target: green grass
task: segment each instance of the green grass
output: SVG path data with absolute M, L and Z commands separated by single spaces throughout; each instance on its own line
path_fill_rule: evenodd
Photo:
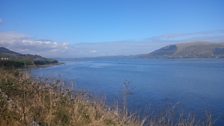
M 47 126 L 212 126 L 212 122 L 210 114 L 206 119 L 201 121 L 196 119 L 194 116 L 185 116 L 179 115 L 178 120 L 174 121 L 173 116 L 175 112 L 173 111 L 165 111 L 158 116 L 152 116 L 148 115 L 145 119 L 141 120 L 132 114 L 117 108 L 113 108 L 106 105 L 103 101 L 89 97 L 88 93 L 77 91 L 74 95 L 70 90 L 63 88 L 63 81 L 33 80 L 27 73 L 15 70 L 8 70 L 0 69 L 0 126 L 28 126 L 32 125 Z M 175 118 L 177 117 L 175 114 Z

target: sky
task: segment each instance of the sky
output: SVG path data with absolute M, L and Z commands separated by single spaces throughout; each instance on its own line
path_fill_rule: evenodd
M 224 0 L 66 0 L 0 0 L 0 46 L 5 46 L 11 49 L 24 53 L 36 53 L 44 56 L 55 57 L 87 57 L 96 56 L 119 55 L 131 55 L 143 53 L 147 53 L 160 47 L 172 43 L 186 41 L 222 41 L 224 37 Z

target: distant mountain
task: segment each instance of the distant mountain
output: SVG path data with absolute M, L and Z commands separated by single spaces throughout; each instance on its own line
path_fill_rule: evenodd
M 3 47 L 0 47 L 0 63 L 1 63 L 0 65 L 8 65 L 10 63 L 15 64 L 34 65 L 40 65 L 53 64 L 58 63 L 58 61 L 53 59 L 46 58 L 38 55 L 24 54 L 22 54 L 15 52 Z
M 224 43 L 217 43 L 199 42 L 193 42 L 191 43 L 185 43 L 169 45 L 154 51 L 148 54 L 144 54 L 139 56 L 139 57 L 150 58 L 224 58 Z

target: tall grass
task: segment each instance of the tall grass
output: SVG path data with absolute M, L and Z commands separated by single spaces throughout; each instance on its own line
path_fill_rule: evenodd
M 89 97 L 89 93 L 81 92 L 77 91 L 74 93 L 70 90 L 63 87 L 63 82 L 61 81 L 35 80 L 30 77 L 29 74 L 15 70 L 6 70 L 0 69 L 0 126 L 213 126 L 210 114 L 207 119 L 203 121 L 196 120 L 195 116 L 191 116 L 180 115 L 177 120 L 175 115 L 173 116 L 174 111 L 165 111 L 158 116 L 151 116 L 149 115 L 143 119 L 139 119 L 133 114 L 129 113 L 126 106 L 122 109 L 115 107 L 113 108 L 106 105 L 103 101 L 99 100 Z M 124 96 L 124 104 L 127 105 L 127 96 Z M 125 95 L 128 95 L 128 90 L 126 90 Z

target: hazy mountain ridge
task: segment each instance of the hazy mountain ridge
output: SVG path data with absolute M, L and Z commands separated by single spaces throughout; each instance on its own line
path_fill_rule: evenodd
M 10 61 L 22 62 L 28 65 L 40 65 L 51 64 L 58 63 L 58 61 L 53 59 L 46 58 L 38 55 L 24 54 L 22 54 L 15 52 L 3 47 L 0 47 L 0 58 L 6 58 L 4 59 L 0 59 L 1 61 L 5 60 Z
M 140 55 L 140 57 L 149 58 L 224 58 L 224 43 L 217 43 L 199 42 L 193 42 L 191 43 L 186 43 L 174 44 L 163 47 L 150 53 L 146 54 Z

